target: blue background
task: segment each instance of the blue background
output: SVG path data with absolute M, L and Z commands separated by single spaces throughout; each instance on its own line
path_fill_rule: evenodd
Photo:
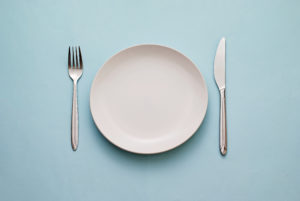
M 275 201 L 295 201 L 300 199 L 300 134 L 299 130 L 300 108 L 299 61 L 300 11 L 300 0 L 255 0 L 251 1 L 233 0 L 204 0 L 200 1 L 158 0 L 147 1 L 131 0 L 124 1 L 110 0 L 87 0 L 83 1 L 53 0 L 40 1 L 34 0 L 1 0 L 0 5 L 0 90 L 0 201 L 39 201 L 83 201 L 101 200 L 112 201 L 193 201 L 202 200 L 217 201 L 221 200 L 236 201 L 270 200 Z M 142 43 L 151 43 L 165 45 L 178 50 L 187 56 L 198 66 L 208 85 L 209 101 L 207 115 L 199 131 L 186 143 L 177 149 L 158 155 L 137 155 L 125 152 L 110 144 L 98 131 L 93 122 L 89 108 L 89 93 L 92 80 L 102 64 L 114 54 L 125 48 Z M 218 42 L 223 35 L 227 38 L 227 99 L 228 137 L 229 148 L 227 157 L 220 156 L 218 147 L 219 111 L 219 94 L 213 78 L 213 61 Z M 79 82 L 79 148 L 77 152 L 72 152 L 70 139 L 72 84 L 67 71 L 67 49 L 69 45 L 81 45 L 85 67 L 83 76 Z

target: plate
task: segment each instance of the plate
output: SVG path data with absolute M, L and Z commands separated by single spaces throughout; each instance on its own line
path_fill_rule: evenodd
M 166 47 L 158 45 L 138 45 L 124 50 L 111 57 L 99 70 L 92 84 L 90 95 L 90 107 L 93 119 L 96 125 L 105 138 L 118 147 L 127 151 L 142 154 L 150 154 L 159 153 L 170 150 L 182 144 L 190 138 L 197 130 L 200 126 L 205 116 L 208 102 L 208 96 L 206 84 L 200 72 L 192 61 L 176 50 Z

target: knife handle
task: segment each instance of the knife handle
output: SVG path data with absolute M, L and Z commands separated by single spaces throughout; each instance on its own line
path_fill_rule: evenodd
M 227 136 L 226 119 L 226 109 L 225 92 L 225 88 L 221 89 L 220 90 L 220 151 L 222 155 L 225 155 L 227 151 Z

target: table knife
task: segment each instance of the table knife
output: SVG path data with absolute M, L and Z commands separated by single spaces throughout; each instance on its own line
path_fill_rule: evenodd
M 227 136 L 226 119 L 226 115 L 225 86 L 225 38 L 222 38 L 219 43 L 216 53 L 214 63 L 214 72 L 215 80 L 219 90 L 220 94 L 220 145 L 220 151 L 222 155 L 225 155 L 227 151 Z

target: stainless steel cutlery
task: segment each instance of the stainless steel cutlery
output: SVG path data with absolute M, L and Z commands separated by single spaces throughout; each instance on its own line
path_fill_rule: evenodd
M 227 138 L 226 117 L 226 111 L 225 90 L 226 87 L 225 82 L 225 38 L 222 38 L 219 43 L 215 57 L 214 64 L 214 74 L 216 82 L 220 92 L 220 151 L 222 155 L 225 155 L 227 151 Z
M 72 111 L 71 132 L 71 141 L 73 150 L 76 151 L 78 147 L 78 119 L 77 98 L 77 83 L 81 76 L 83 72 L 83 65 L 81 52 L 80 47 L 73 47 L 69 47 L 68 58 L 68 69 L 70 78 L 73 80 L 73 98 Z

